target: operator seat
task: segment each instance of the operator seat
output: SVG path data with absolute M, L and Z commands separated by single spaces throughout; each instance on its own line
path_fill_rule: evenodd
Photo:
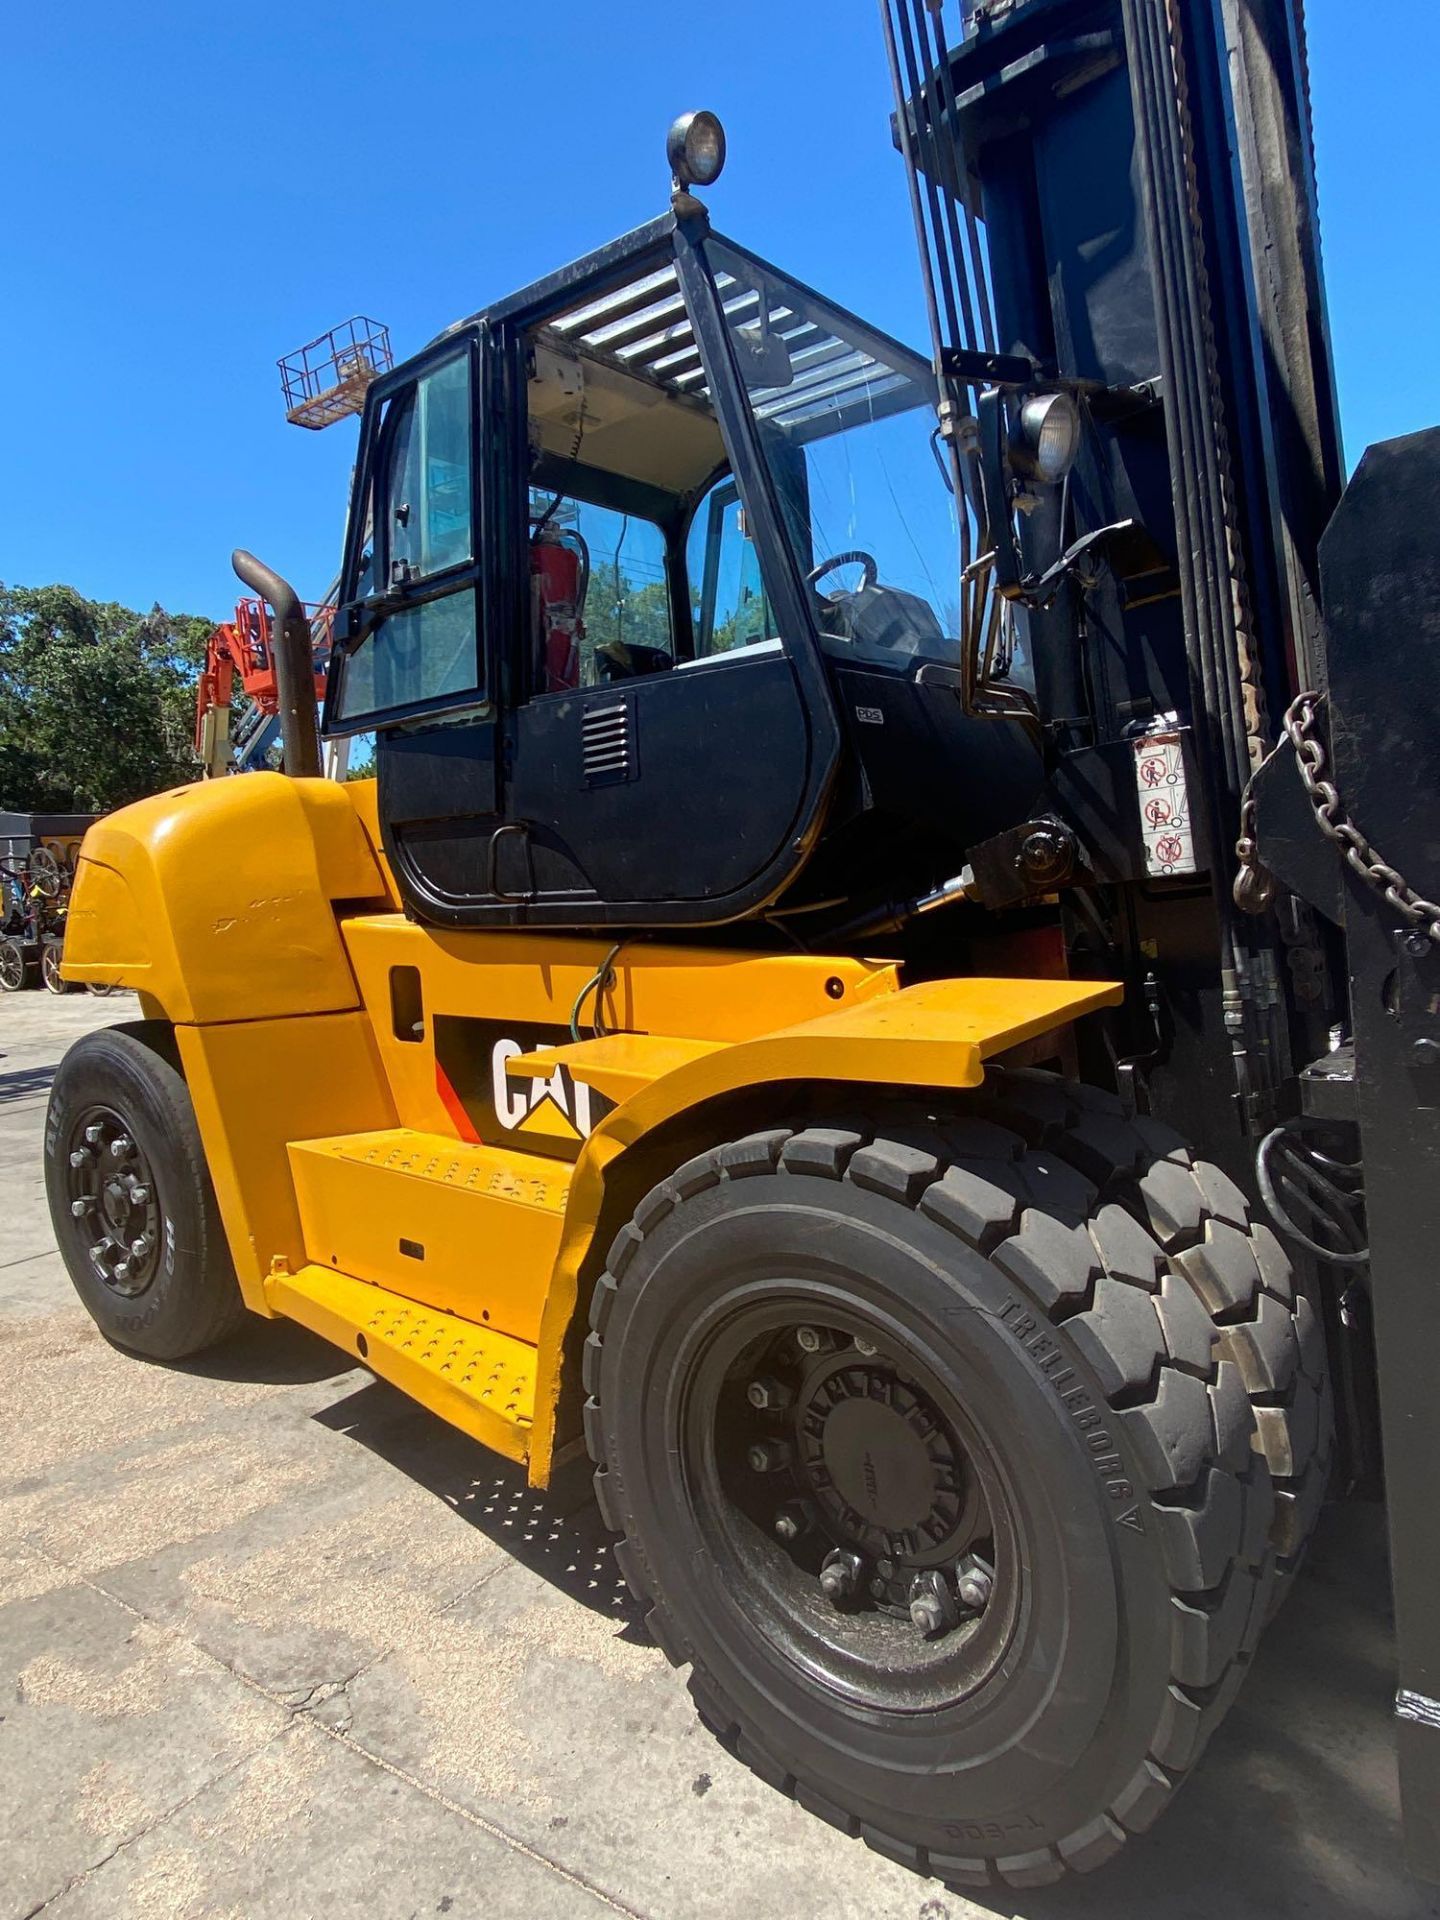
M 674 663 L 669 653 L 661 648 L 616 640 L 603 643 L 595 648 L 595 662 L 599 681 L 605 684 L 671 670 Z

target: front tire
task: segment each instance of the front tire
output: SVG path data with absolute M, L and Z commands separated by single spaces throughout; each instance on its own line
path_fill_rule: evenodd
M 1235 1694 L 1275 1592 L 1275 1492 L 1241 1365 L 1178 1257 L 1166 1258 L 1132 1166 L 1126 1206 L 1043 1139 L 1054 1114 L 1025 1136 L 986 1117 L 906 1128 L 895 1138 L 853 1128 L 780 1129 L 728 1144 L 689 1163 L 651 1192 L 616 1241 L 594 1298 L 585 1358 L 586 1426 L 603 1517 L 622 1536 L 616 1556 L 658 1642 L 676 1664 L 689 1663 L 701 1715 L 758 1773 L 849 1833 L 957 1887 L 1036 1885 L 1101 1863 L 1158 1816 Z M 992 1085 L 1026 1100 L 1049 1076 L 995 1076 Z M 979 1608 L 963 1604 L 964 1574 L 987 1579 Z M 1179 1147 L 1151 1128 L 1151 1162 Z M 1107 1096 L 1077 1090 L 1108 1120 Z
M 188 1089 L 164 1047 L 168 1031 L 149 1022 L 85 1034 L 65 1054 L 52 1085 L 45 1129 L 45 1182 L 57 1242 L 79 1297 L 107 1339 L 147 1357 L 174 1361 L 227 1338 L 243 1321 L 245 1310 L 226 1242 Z

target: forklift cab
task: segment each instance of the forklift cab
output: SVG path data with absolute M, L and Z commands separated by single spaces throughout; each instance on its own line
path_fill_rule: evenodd
M 1017 729 L 964 720 L 954 684 L 958 657 L 953 503 L 932 457 L 934 377 L 922 358 L 709 230 L 702 213 L 672 214 L 457 326 L 372 387 L 365 410 L 325 720 L 327 733 L 375 732 L 382 831 L 405 901 L 419 919 L 449 927 L 716 924 L 761 913 L 793 888 L 823 842 L 853 895 L 861 839 L 887 884 L 930 885 L 954 871 L 964 844 L 1018 816 L 1039 779 L 1032 748 Z

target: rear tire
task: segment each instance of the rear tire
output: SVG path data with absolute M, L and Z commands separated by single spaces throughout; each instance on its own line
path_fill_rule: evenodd
M 137 1023 L 86 1034 L 66 1052 L 52 1085 L 45 1129 L 45 1175 L 52 1220 L 61 1252 L 80 1299 L 109 1340 L 149 1358 L 181 1359 L 223 1340 L 242 1323 L 245 1311 L 222 1227 L 190 1096 L 167 1047 L 168 1031 L 155 1023 Z
M 616 1240 L 595 1294 L 585 1355 L 586 1427 L 603 1517 L 621 1536 L 616 1557 L 658 1643 L 690 1676 L 703 1719 L 763 1777 L 850 1834 L 956 1887 L 1032 1886 L 1099 1865 L 1160 1814 L 1239 1688 L 1276 1589 L 1275 1486 L 1255 1418 L 1275 1390 L 1260 1380 L 1253 1332 L 1284 1288 L 1271 1246 L 1254 1238 L 1219 1174 L 1103 1096 L 1040 1076 L 992 1075 L 984 1118 L 900 1126 L 896 1138 L 857 1128 L 776 1129 L 709 1151 L 660 1183 Z M 903 1597 L 940 1571 L 954 1602 L 954 1542 L 994 1574 L 989 1602 L 932 1641 L 906 1632 Z M 1279 1532 L 1287 1544 L 1314 1513 L 1303 1423 L 1291 1424 L 1286 1461 L 1304 1488 Z M 815 1585 L 827 1553 L 859 1552 L 860 1587 L 841 1613 Z M 1238 1312 L 1212 1281 L 1217 1244 L 1238 1283 L 1234 1233 L 1253 1251 L 1257 1280 Z M 1213 1202 L 1190 1237 L 1159 1214 L 1180 1173 Z M 947 1487 L 981 1488 L 934 1556 L 925 1527 L 948 1527 Z M 801 1333 L 838 1349 L 817 1396 Z M 745 1477 L 756 1442 L 791 1449 L 775 1470 Z M 1112 1164 L 1104 1189 L 1076 1161 L 1099 1150 L 1096 1117 Z M 749 1414 L 747 1374 L 786 1412 Z M 919 1451 L 874 1405 L 894 1406 L 923 1438 Z M 1315 1358 L 1297 1333 L 1293 1382 Z

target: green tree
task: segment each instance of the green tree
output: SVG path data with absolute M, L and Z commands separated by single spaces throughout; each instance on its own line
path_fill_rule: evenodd
M 589 650 L 618 641 L 670 651 L 671 645 L 671 615 L 669 589 L 664 581 L 638 581 L 623 573 L 617 587 L 612 568 L 608 563 L 596 578 L 593 574 L 585 602 L 584 619 Z
M 64 584 L 33 588 L 0 586 L 0 809 L 23 811 L 104 811 L 199 776 L 192 745 L 195 685 L 213 620 L 200 616 L 170 615 L 157 605 L 144 615 L 114 603 L 92 602 Z

